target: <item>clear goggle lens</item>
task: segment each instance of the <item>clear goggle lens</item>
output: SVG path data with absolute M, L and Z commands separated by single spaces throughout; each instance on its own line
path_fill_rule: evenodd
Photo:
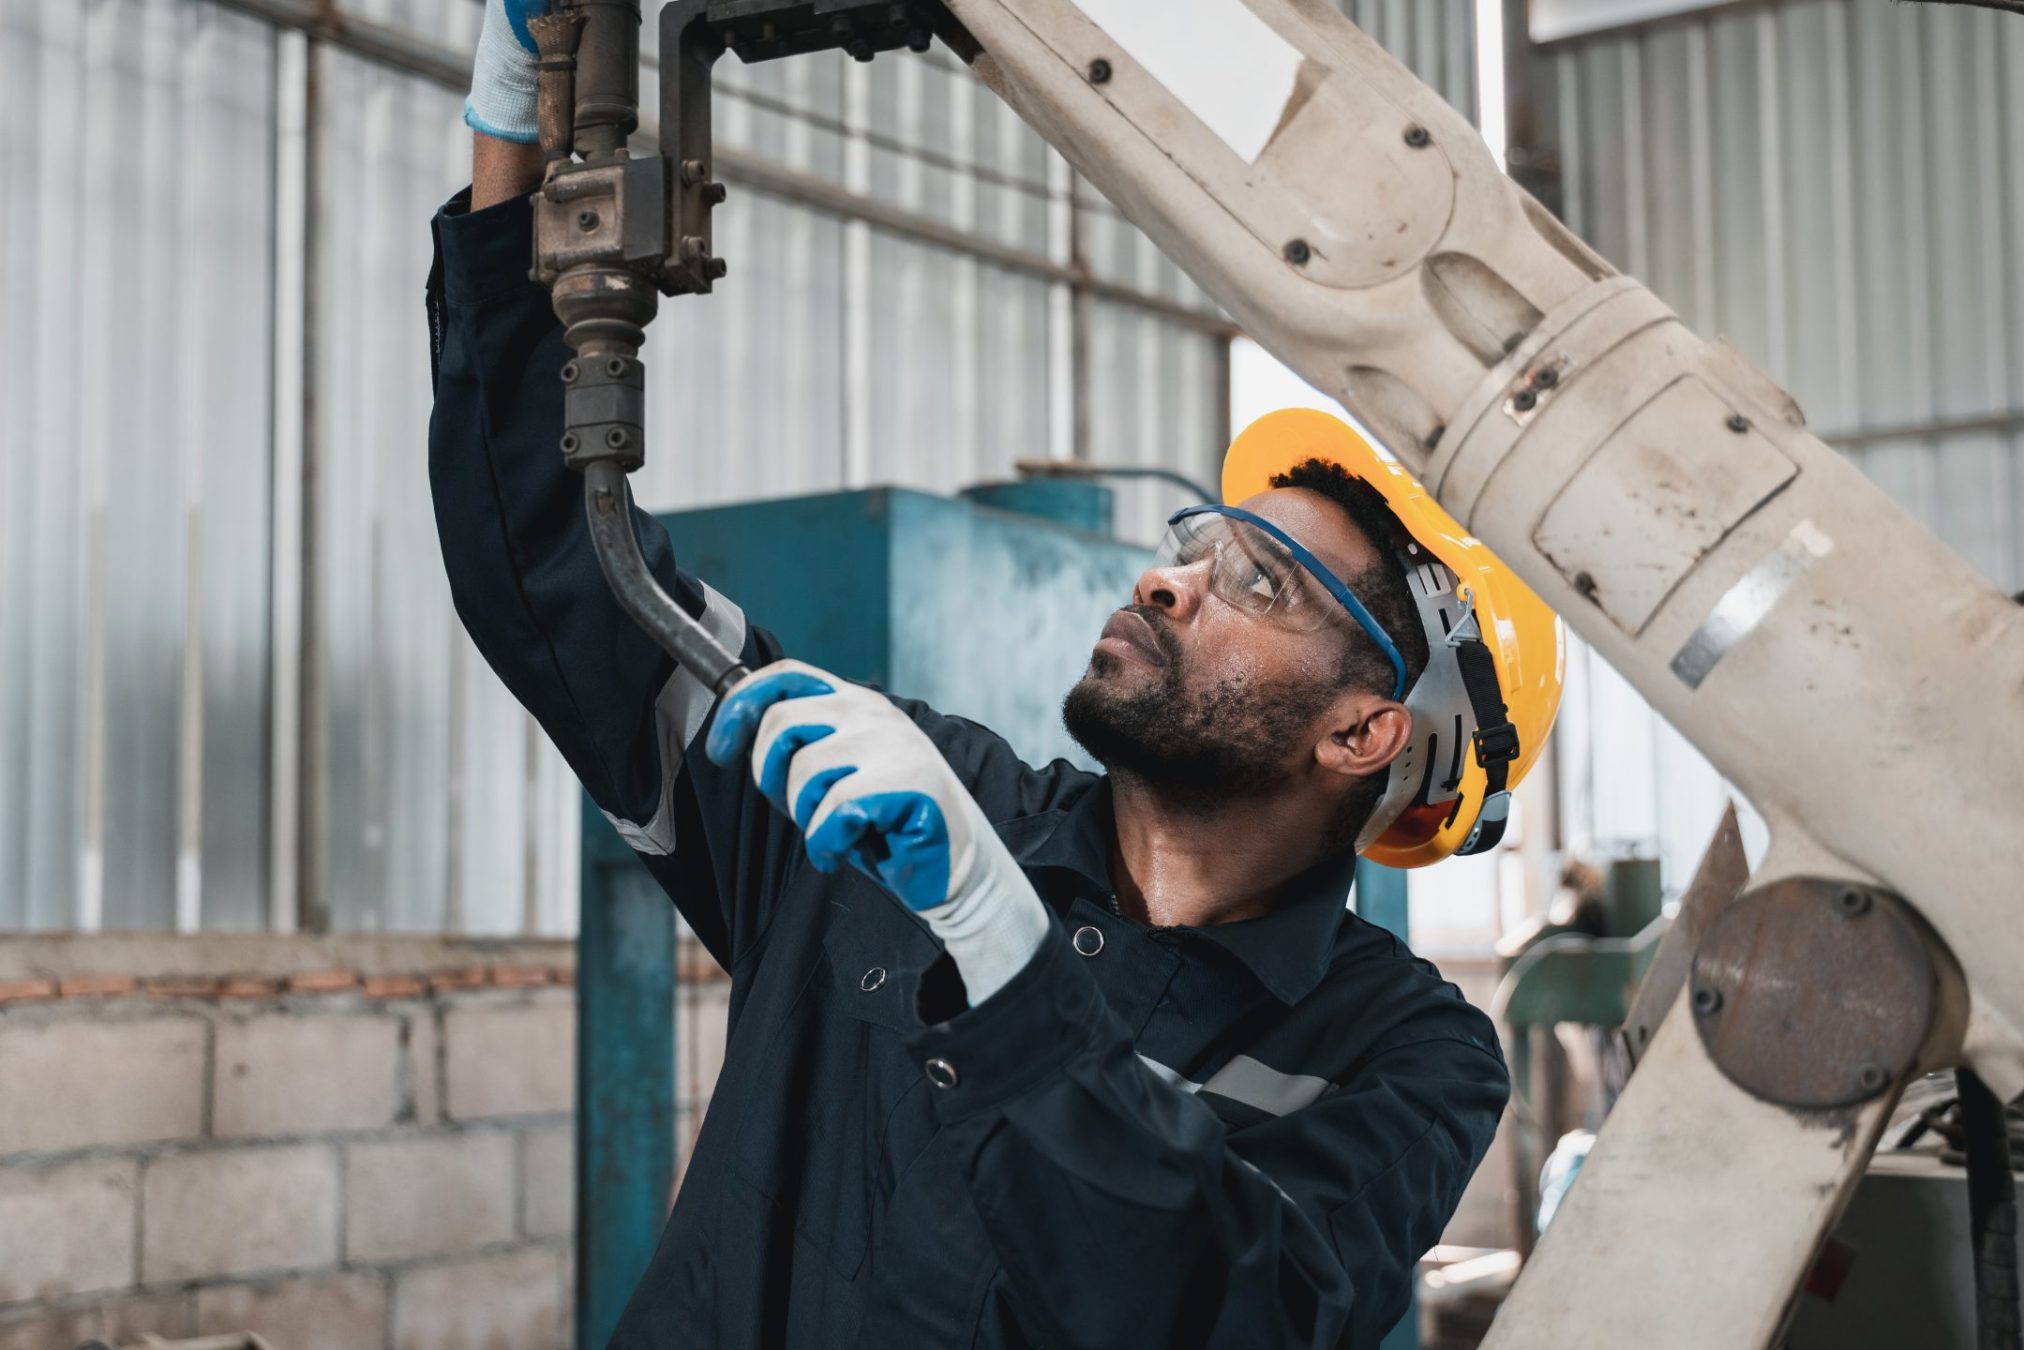
M 1202 513 L 1172 521 L 1155 554 L 1154 567 L 1182 569 L 1209 566 L 1208 591 L 1231 606 L 1304 632 L 1322 626 L 1339 607 L 1326 596 L 1290 552 L 1273 537 L 1245 521 L 1214 513 Z

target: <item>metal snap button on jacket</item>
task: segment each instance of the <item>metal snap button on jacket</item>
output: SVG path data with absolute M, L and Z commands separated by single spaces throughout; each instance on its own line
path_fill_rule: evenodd
M 934 1058 L 926 1061 L 925 1068 L 927 1076 L 936 1087 L 951 1088 L 957 1085 L 959 1079 L 955 1067 L 946 1059 Z
M 873 967 L 865 972 L 860 981 L 860 989 L 865 992 L 875 991 L 885 983 L 887 978 L 887 970 L 882 967 Z
M 1092 957 L 1101 952 L 1104 945 L 1104 936 L 1101 930 L 1093 926 L 1086 925 L 1077 929 L 1072 938 L 1072 945 L 1077 952 L 1086 957 Z

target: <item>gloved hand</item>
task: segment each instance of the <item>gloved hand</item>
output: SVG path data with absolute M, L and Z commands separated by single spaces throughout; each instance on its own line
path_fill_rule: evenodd
M 538 140 L 536 97 L 536 45 L 527 28 L 527 20 L 549 12 L 553 0 L 488 0 L 474 61 L 472 85 L 465 104 L 464 121 L 475 130 L 501 140 L 531 144 Z
M 974 1007 L 1002 987 L 1037 953 L 1048 926 L 1046 909 L 974 800 L 929 738 L 883 695 L 788 659 L 767 666 L 736 686 L 720 704 L 705 749 L 712 762 L 726 765 L 750 746 L 754 777 L 761 791 L 803 831 L 810 862 L 826 873 L 849 860 L 924 919 L 954 959 Z

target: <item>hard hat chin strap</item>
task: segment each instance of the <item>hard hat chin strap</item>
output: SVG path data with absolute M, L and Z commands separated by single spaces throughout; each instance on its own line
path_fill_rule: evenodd
M 1521 753 L 1520 739 L 1499 689 L 1494 660 L 1482 638 L 1471 595 L 1463 618 L 1445 638 L 1453 650 L 1477 726 L 1473 739 L 1476 756 L 1486 775 L 1485 799 L 1469 838 L 1457 851 L 1458 857 L 1486 852 L 1495 848 L 1503 837 L 1510 811 L 1509 766 Z

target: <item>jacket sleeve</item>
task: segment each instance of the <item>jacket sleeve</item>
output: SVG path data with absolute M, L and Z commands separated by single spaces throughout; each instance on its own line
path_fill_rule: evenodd
M 729 970 L 758 948 L 779 892 L 802 861 L 799 833 L 758 794 L 743 762 L 719 768 L 701 753 L 714 695 L 671 661 L 619 607 L 602 576 L 585 524 L 582 479 L 564 465 L 558 445 L 564 417 L 560 369 L 569 356 L 545 289 L 528 279 L 533 213 L 522 199 L 470 213 L 467 194 L 458 194 L 433 221 L 436 255 L 428 286 L 435 401 L 428 434 L 430 482 L 440 543 L 456 612 L 485 660 L 553 740 L 592 798 L 661 883 L 711 954 Z M 775 636 L 748 623 L 736 604 L 677 567 L 670 538 L 658 522 L 635 506 L 632 521 L 645 558 L 663 588 L 755 669 L 785 654 Z M 902 701 L 968 781 L 1044 807 L 1068 766 L 1031 771 L 995 736 L 969 723 Z
M 955 1084 L 934 1093 L 941 1122 L 962 1140 L 970 1190 L 1009 1282 L 1014 1315 L 1035 1343 L 1099 1347 L 1375 1347 L 1406 1309 L 1416 1260 L 1435 1243 L 1492 1138 L 1509 1086 L 1489 1021 L 1451 992 L 1395 1026 L 1317 1102 L 1234 1132 L 1204 1102 L 1148 1071 L 1058 926 L 1037 958 L 994 999 L 914 1036 L 914 1053 L 952 1065 Z

